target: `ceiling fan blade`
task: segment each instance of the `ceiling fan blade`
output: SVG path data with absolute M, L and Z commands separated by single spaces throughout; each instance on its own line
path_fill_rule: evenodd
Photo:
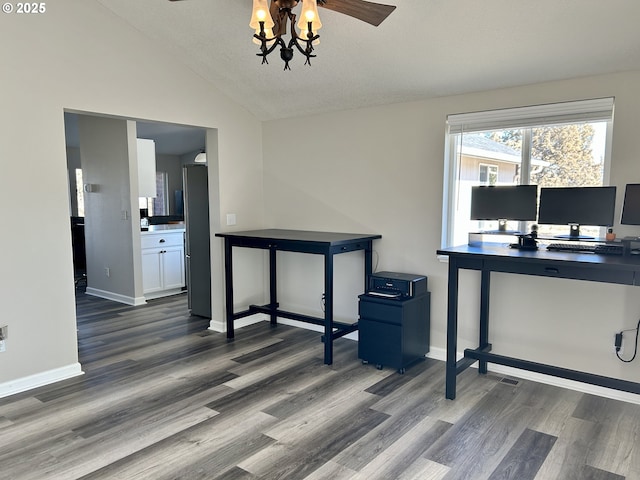
M 374 3 L 363 0 L 327 0 L 324 2 L 318 2 L 319 6 L 353 17 L 375 26 L 379 25 L 395 10 L 395 6 Z
M 374 26 L 378 26 L 395 10 L 396 6 L 375 3 L 364 0 L 318 0 L 318 6 L 344 14 L 368 23 Z M 272 16 L 277 12 L 277 7 L 272 0 L 270 9 Z M 185 0 L 167 0 L 171 2 L 183 1 Z

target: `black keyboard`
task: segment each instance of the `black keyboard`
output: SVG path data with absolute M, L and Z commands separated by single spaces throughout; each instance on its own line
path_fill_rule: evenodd
M 588 244 L 570 243 L 552 243 L 547 245 L 547 250 L 563 252 L 586 253 L 592 253 L 606 255 L 623 255 L 623 249 L 622 245 L 600 244 L 596 244 L 592 245 Z
M 547 245 L 547 250 L 566 252 L 594 253 L 595 253 L 595 245 L 582 244 L 576 243 L 551 243 Z
M 594 253 L 598 254 L 611 255 L 623 255 L 623 249 L 622 245 L 596 245 Z

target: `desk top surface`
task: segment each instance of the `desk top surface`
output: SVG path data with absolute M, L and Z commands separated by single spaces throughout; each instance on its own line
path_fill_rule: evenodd
M 562 262 L 581 263 L 591 265 L 600 265 L 633 270 L 640 268 L 640 255 L 623 256 L 619 255 L 602 255 L 591 253 L 585 253 L 550 251 L 543 247 L 536 250 L 521 250 L 501 244 L 484 244 L 480 246 L 463 245 L 438 249 L 437 254 L 441 255 L 461 257 L 466 256 L 486 257 L 512 259 L 517 261 L 546 262 Z
M 258 230 L 234 232 L 216 233 L 214 236 L 235 239 L 279 240 L 284 240 L 302 242 L 318 243 L 336 245 L 347 243 L 372 240 L 381 238 L 381 235 L 375 234 L 342 233 L 338 232 L 324 232 L 280 229 L 263 229 Z

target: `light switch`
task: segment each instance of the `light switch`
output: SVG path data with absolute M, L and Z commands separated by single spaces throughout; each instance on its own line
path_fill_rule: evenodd
M 236 220 L 236 214 L 234 213 L 228 213 L 226 216 L 226 220 L 227 226 L 231 226 L 236 225 L 237 221 Z

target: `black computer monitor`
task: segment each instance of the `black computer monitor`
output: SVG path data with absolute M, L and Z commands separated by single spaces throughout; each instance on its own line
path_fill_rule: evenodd
M 570 235 L 561 235 L 557 238 L 584 239 L 593 238 L 580 235 L 580 225 L 599 226 L 613 226 L 615 206 L 616 186 L 602 186 L 600 187 L 569 187 L 541 188 L 540 195 L 540 202 L 538 214 L 538 220 L 539 224 L 570 225 Z
M 471 212 L 470 219 L 475 220 L 499 220 L 499 232 L 506 232 L 506 222 L 510 220 L 532 221 L 536 220 L 537 200 L 537 185 L 501 185 L 499 186 L 473 186 L 471 194 Z
M 624 201 L 622 209 L 621 224 L 632 225 L 640 225 L 640 184 L 626 184 L 625 191 Z

